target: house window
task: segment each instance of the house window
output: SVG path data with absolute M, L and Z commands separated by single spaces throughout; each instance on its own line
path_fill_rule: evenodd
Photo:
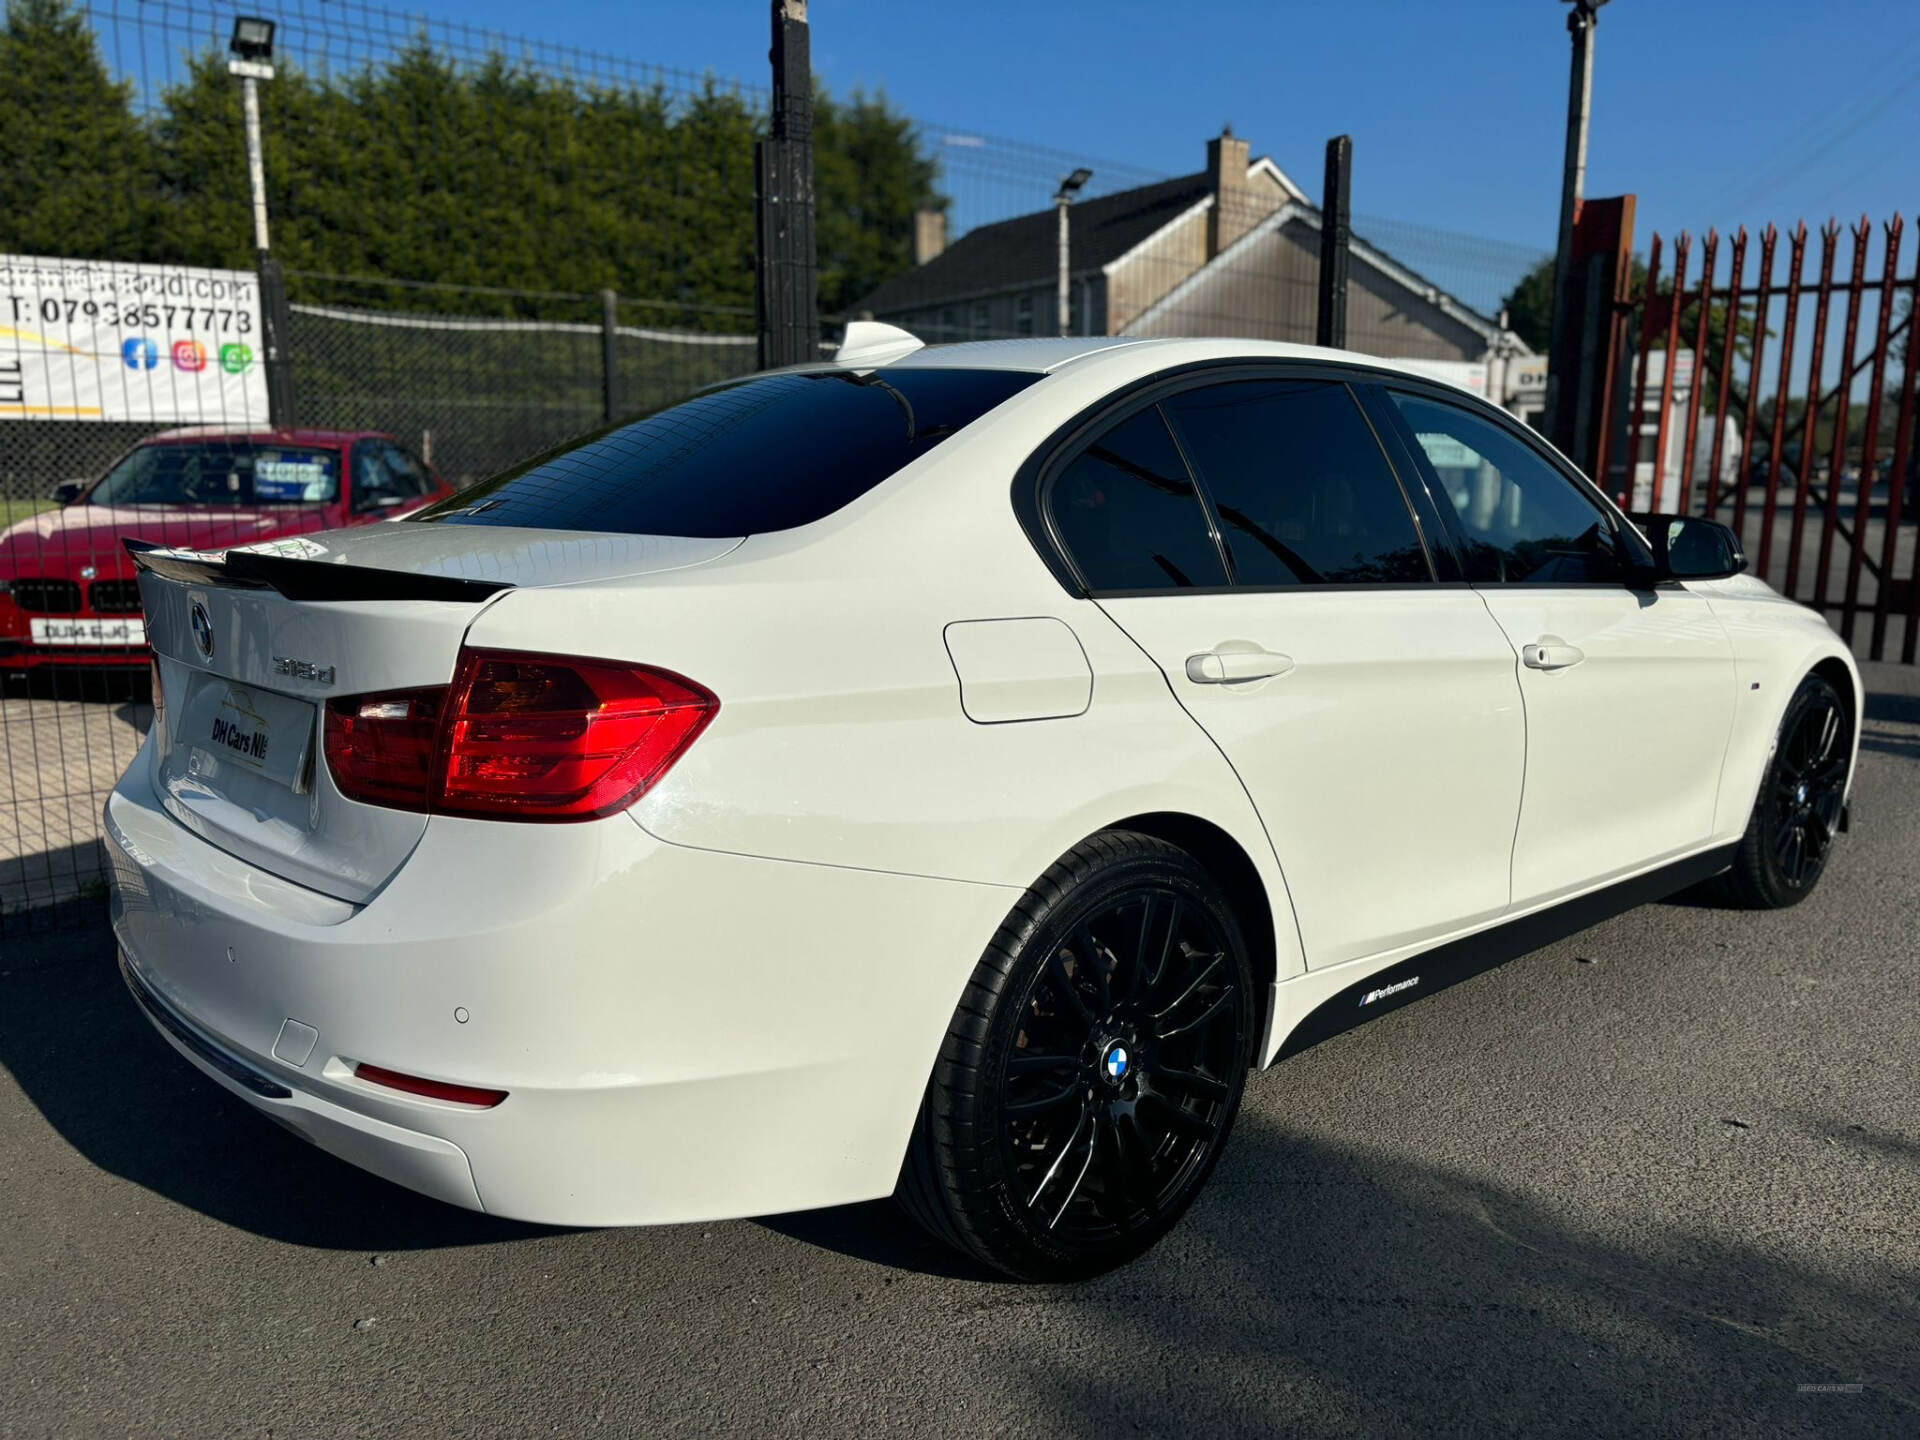
M 1016 328 L 1019 335 L 1028 336 L 1034 334 L 1034 297 L 1030 294 L 1024 294 L 1018 297 L 1016 304 Z
M 951 340 L 955 335 L 958 329 L 956 311 L 951 307 L 946 307 L 940 313 L 940 332 L 938 338 L 942 340 Z
M 981 301 L 973 304 L 971 334 L 982 338 L 989 334 L 989 307 L 987 302 Z

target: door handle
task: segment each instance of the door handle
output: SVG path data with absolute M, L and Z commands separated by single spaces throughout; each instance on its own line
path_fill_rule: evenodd
M 1536 643 L 1522 647 L 1522 661 L 1527 667 L 1543 671 L 1556 671 L 1576 665 L 1585 659 L 1585 653 L 1576 646 L 1567 643 L 1556 636 L 1544 636 Z
M 1295 666 L 1291 656 L 1262 650 L 1246 651 L 1229 651 L 1215 650 L 1189 656 L 1184 665 L 1189 681 L 1201 684 L 1232 684 L 1271 678 L 1289 673 Z

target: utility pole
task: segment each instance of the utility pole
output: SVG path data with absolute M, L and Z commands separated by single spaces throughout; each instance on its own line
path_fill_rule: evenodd
M 1326 142 L 1320 242 L 1318 306 L 1316 344 L 1342 349 L 1346 345 L 1349 262 L 1351 232 L 1350 195 L 1352 140 L 1344 134 Z
M 1572 5 L 1567 21 L 1572 51 L 1562 193 L 1554 276 L 1545 416 L 1547 434 L 1554 436 L 1564 433 L 1560 409 L 1566 390 L 1563 381 L 1564 358 L 1573 351 L 1571 328 L 1575 320 L 1570 311 L 1571 257 L 1575 222 L 1583 194 L 1587 158 L 1593 62 L 1593 40 L 1598 11 L 1608 0 L 1563 0 Z
M 1058 215 L 1057 268 L 1057 331 L 1062 338 L 1071 334 L 1070 271 L 1070 208 L 1077 194 L 1092 176 L 1091 169 L 1077 168 L 1062 180 L 1054 198 Z
M 820 355 L 812 149 L 812 90 L 807 0 L 772 0 L 772 96 L 768 138 L 756 144 L 757 259 L 756 292 L 760 363 L 763 369 L 817 360 Z

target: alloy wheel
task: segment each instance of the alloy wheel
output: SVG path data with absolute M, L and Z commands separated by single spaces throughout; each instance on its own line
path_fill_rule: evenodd
M 1810 884 L 1820 873 L 1841 817 L 1850 758 L 1847 747 L 1840 743 L 1847 729 L 1836 698 L 1828 691 L 1803 708 L 1781 741 L 1775 758 L 1770 797 L 1774 821 L 1769 839 L 1770 853 L 1782 881 L 1797 889 Z
M 1119 1238 L 1182 1206 L 1233 1116 L 1235 1067 L 1244 1066 L 1247 999 L 1225 937 L 1207 912 L 1169 889 L 1147 889 L 1108 900 L 1073 924 L 1031 981 L 1001 1087 L 1001 1142 L 1011 1198 L 1027 1210 L 1027 1223 L 1069 1243 Z

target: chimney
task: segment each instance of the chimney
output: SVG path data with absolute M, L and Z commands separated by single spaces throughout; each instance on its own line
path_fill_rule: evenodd
M 947 218 L 944 210 L 920 209 L 913 213 L 913 261 L 916 266 L 925 264 L 943 253 L 947 243 Z
M 1249 155 L 1249 143 L 1234 136 L 1228 124 L 1221 135 L 1207 142 L 1207 172 L 1213 203 L 1207 217 L 1207 256 L 1211 260 L 1248 232 L 1259 217 L 1255 212 L 1254 198 L 1247 179 Z

